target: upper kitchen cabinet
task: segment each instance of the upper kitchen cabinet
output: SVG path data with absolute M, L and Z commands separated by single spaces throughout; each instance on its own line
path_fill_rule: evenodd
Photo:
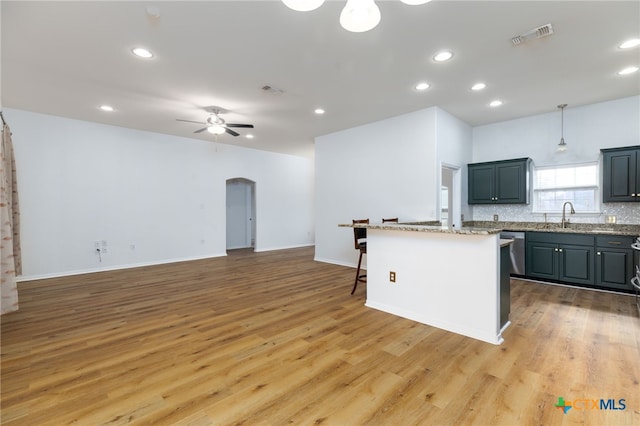
M 603 202 L 636 202 L 640 201 L 640 146 L 633 146 L 631 147 L 609 149 L 602 149 L 603 155 Z
M 527 158 L 510 160 L 468 164 L 468 204 L 529 204 L 529 174 L 531 159 Z

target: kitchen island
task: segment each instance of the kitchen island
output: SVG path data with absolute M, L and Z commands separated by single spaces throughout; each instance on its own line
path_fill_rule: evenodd
M 503 311 L 509 307 L 508 270 L 501 282 L 501 244 L 506 250 L 510 240 L 500 241 L 500 229 L 474 228 L 453 228 L 408 224 L 386 224 L 373 224 L 339 225 L 367 228 L 367 263 L 366 306 L 446 330 L 494 344 L 503 343 L 502 331 L 509 325 L 508 313 Z

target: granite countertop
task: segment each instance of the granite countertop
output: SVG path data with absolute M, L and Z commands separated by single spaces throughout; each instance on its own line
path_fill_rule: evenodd
M 640 236 L 640 225 L 620 224 L 582 223 L 570 223 L 563 229 L 559 223 L 488 221 L 465 221 L 462 228 L 458 228 L 442 226 L 439 221 L 423 221 L 421 222 L 392 223 L 348 224 L 340 224 L 339 227 L 354 227 L 372 229 L 404 231 L 480 235 L 498 234 L 502 231 L 528 231 L 606 235 Z
M 415 222 L 413 223 L 376 223 L 364 224 L 360 223 L 354 224 L 339 224 L 340 227 L 350 227 L 371 229 L 384 230 L 422 232 L 456 234 L 471 235 L 486 235 L 499 234 L 502 230 L 498 228 L 474 227 L 465 226 L 461 228 L 449 227 L 438 225 L 424 225 L 425 222 Z M 430 223 L 439 223 L 437 222 L 427 222 Z
M 562 228 L 560 223 L 527 222 L 485 221 L 470 221 L 463 223 L 463 227 L 467 227 L 482 228 L 486 227 L 492 229 L 497 228 L 510 231 L 527 231 L 588 234 L 601 235 L 613 235 L 640 236 L 640 225 L 620 224 L 588 223 L 569 223 L 566 228 Z

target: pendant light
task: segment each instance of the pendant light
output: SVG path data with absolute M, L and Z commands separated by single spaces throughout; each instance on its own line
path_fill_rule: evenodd
M 557 152 L 562 153 L 560 152 L 565 152 L 568 148 L 563 136 L 564 130 L 564 108 L 568 105 L 566 104 L 561 104 L 557 106 L 557 107 L 561 109 L 561 138 L 559 143 L 557 147 Z

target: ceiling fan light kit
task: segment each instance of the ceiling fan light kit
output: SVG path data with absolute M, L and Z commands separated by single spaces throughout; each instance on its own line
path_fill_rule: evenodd
M 216 135 L 220 135 L 226 132 L 226 130 L 224 126 L 217 124 L 216 124 L 209 126 L 207 129 L 208 132 L 213 134 Z
M 370 30 L 377 26 L 381 19 L 380 10 L 373 0 L 348 0 L 340 15 L 340 23 L 343 28 L 352 32 L 365 32 Z
M 318 8 L 323 4 L 325 0 L 282 0 L 285 5 L 291 9 L 297 11 L 310 11 L 314 10 Z
M 206 130 L 208 132 L 215 135 L 221 135 L 225 133 L 229 134 L 235 137 L 239 136 L 239 133 L 230 128 L 253 128 L 255 127 L 251 124 L 228 123 L 219 115 L 227 111 L 217 107 L 206 107 L 205 111 L 209 112 L 209 117 L 203 122 L 181 119 L 176 119 L 177 121 L 200 124 L 207 126 L 193 132 L 196 133 L 200 133 Z
M 352 32 L 366 32 L 376 27 L 381 19 L 381 14 L 379 9 L 374 0 L 348 0 L 340 15 L 340 23 L 343 28 Z M 297 11 L 308 11 L 315 10 L 323 4 L 325 0 L 282 0 L 285 5 L 290 8 Z M 400 0 L 404 3 L 410 5 L 419 5 L 427 3 L 432 0 Z

